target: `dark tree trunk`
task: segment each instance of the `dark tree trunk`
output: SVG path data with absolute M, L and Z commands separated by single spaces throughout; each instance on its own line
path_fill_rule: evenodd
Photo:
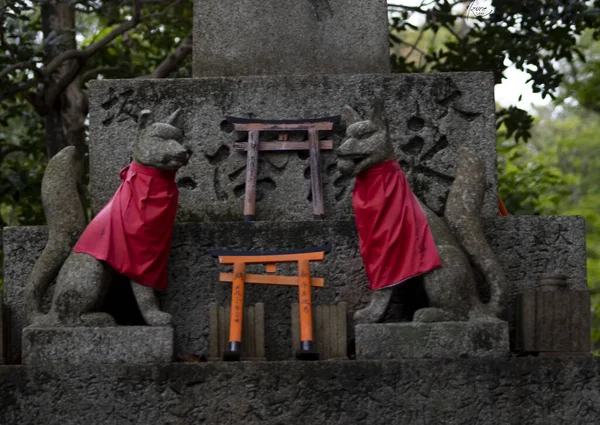
M 50 82 L 45 86 L 44 100 L 46 113 L 45 122 L 47 139 L 46 144 L 49 159 L 66 146 L 71 145 L 75 146 L 82 159 L 85 152 L 85 130 L 84 123 L 87 112 L 87 99 L 81 88 L 81 82 L 78 77 L 61 93 L 53 96 L 49 95 L 63 76 L 73 71 L 79 64 L 74 59 L 62 63 Z M 45 42 L 46 64 L 62 52 L 76 48 L 75 32 L 75 15 L 74 2 L 67 0 L 49 0 L 42 8 L 42 26 Z
M 87 95 L 83 92 L 80 75 L 76 78 L 62 91 L 56 90 L 64 76 L 73 72 L 79 72 L 79 63 L 75 60 L 69 60 L 63 62 L 50 81 L 45 85 L 43 94 L 44 104 L 47 156 L 51 158 L 64 148 L 70 145 L 75 146 L 77 151 L 79 160 L 78 171 L 79 178 L 78 185 L 80 198 L 85 212 L 87 203 L 85 176 L 85 121 L 88 111 Z M 70 0 L 50 0 L 42 6 L 42 28 L 45 41 L 46 64 L 62 52 L 76 48 L 75 11 L 74 2 Z

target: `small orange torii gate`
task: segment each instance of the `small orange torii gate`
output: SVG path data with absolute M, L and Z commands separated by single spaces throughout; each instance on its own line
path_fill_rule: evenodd
M 296 355 L 299 360 L 319 360 L 319 355 L 315 349 L 314 344 L 312 314 L 311 287 L 324 287 L 324 279 L 310 276 L 310 261 L 323 261 L 325 254 L 329 252 L 331 248 L 328 244 L 321 247 L 287 251 L 257 252 L 251 252 L 216 250 L 210 251 L 211 255 L 218 258 L 220 264 L 233 265 L 233 272 L 221 272 L 219 278 L 220 282 L 233 282 L 232 291 L 229 336 L 228 346 L 223 355 L 223 360 L 236 361 L 241 358 L 242 329 L 244 296 L 244 287 L 246 283 L 298 286 L 299 294 L 300 338 L 300 348 Z M 277 263 L 294 263 L 298 264 L 298 276 L 275 276 Z M 267 274 L 249 274 L 245 272 L 246 264 L 265 264 Z

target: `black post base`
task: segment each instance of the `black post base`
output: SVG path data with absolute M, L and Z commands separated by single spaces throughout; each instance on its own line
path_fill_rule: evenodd
M 239 361 L 241 357 L 241 342 L 235 341 L 229 343 L 228 349 L 224 351 L 223 356 L 223 360 L 226 361 Z
M 298 360 L 313 361 L 319 360 L 319 354 L 314 348 L 313 341 L 301 341 L 301 346 L 300 350 L 296 352 L 296 357 Z

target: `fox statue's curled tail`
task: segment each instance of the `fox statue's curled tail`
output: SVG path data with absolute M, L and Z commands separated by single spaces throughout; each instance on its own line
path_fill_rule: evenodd
M 48 241 L 28 278 L 25 290 L 25 304 L 27 308 L 27 318 L 29 323 L 35 322 L 37 316 L 41 315 L 40 306 L 41 299 L 57 275 L 87 224 L 86 217 L 78 190 L 78 179 L 82 166 L 82 162 L 76 151 L 75 147 L 70 146 L 63 149 L 50 159 L 44 174 L 41 187 L 42 201 L 48 228 Z

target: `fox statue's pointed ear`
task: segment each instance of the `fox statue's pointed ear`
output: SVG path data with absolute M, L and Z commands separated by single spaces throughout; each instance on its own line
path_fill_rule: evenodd
M 347 127 L 357 122 L 363 121 L 363 120 L 357 111 L 356 111 L 351 107 L 347 105 L 345 105 L 342 112 L 342 121 L 345 123 L 346 127 Z
M 386 121 L 385 107 L 383 99 L 379 98 L 375 100 L 372 115 L 370 120 L 378 127 L 382 127 L 385 125 Z
M 183 120 L 184 116 L 182 112 L 183 110 L 179 107 L 168 119 L 166 123 L 175 127 L 179 129 L 183 129 Z
M 141 130 L 145 129 L 147 127 L 154 122 L 153 113 L 149 110 L 142 110 L 139 116 L 138 121 L 138 129 Z

